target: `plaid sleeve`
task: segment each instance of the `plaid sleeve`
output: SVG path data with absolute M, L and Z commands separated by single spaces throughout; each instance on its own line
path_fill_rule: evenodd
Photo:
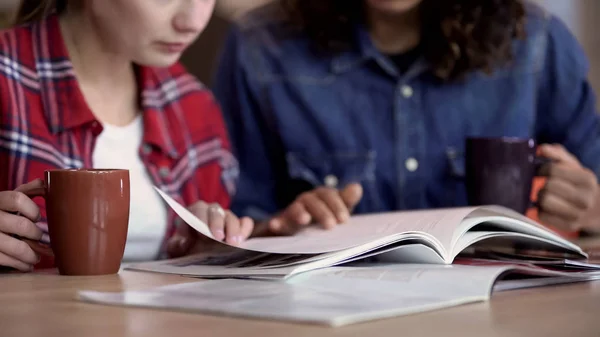
M 35 100 L 28 96 L 27 92 L 16 80 L 7 78 L 4 74 L 0 74 L 0 186 L 0 190 L 13 190 L 21 185 L 36 179 L 43 179 L 45 170 L 55 169 L 63 166 L 59 154 L 48 140 L 51 139 L 43 118 L 37 109 L 32 109 L 30 105 L 24 102 L 35 102 Z M 33 199 L 40 208 L 42 217 L 38 226 L 46 233 L 41 241 L 48 243 L 45 206 L 44 198 L 39 197 Z
M 44 158 L 48 153 L 44 148 L 51 148 L 49 144 L 44 143 L 38 135 L 26 132 L 23 128 L 18 127 L 14 127 L 10 121 L 15 114 L 6 110 L 6 104 L 3 103 L 0 112 L 0 190 L 13 190 L 19 186 L 36 179 L 42 178 L 45 170 L 60 168 L 57 164 L 50 160 Z M 40 209 L 41 219 L 36 224 L 44 233 L 42 237 L 41 242 L 45 244 L 49 244 L 48 227 L 46 217 L 45 199 L 37 197 L 32 199 Z M 35 267 L 39 269 L 54 267 L 54 258 L 42 255 L 40 262 Z M 6 84 L 5 78 L 0 78 L 0 96 L 3 102 L 7 99 L 4 88 Z
M 39 178 L 43 179 L 44 171 L 64 167 L 65 163 L 71 162 L 64 154 L 58 151 L 55 145 L 56 137 L 50 132 L 41 97 L 40 84 L 36 71 L 36 63 L 33 54 L 31 32 L 26 29 L 4 31 L 0 36 L 0 56 L 3 60 L 0 64 L 0 190 L 13 190 L 19 186 Z M 36 197 L 34 201 L 40 208 L 42 219 L 37 225 L 44 231 L 42 242 L 49 242 L 44 198 Z

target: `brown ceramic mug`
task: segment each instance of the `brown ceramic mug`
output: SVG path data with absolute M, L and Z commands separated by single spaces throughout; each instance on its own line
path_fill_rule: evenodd
M 119 271 L 126 243 L 130 208 L 130 183 L 128 170 L 110 169 L 66 169 L 45 171 L 45 190 L 38 195 L 45 199 L 47 219 L 51 250 L 35 243 L 28 242 L 36 252 L 54 256 L 59 273 L 63 275 L 101 275 L 114 274 Z

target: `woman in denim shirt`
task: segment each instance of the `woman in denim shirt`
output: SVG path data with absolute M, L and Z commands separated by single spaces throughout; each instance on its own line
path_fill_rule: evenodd
M 281 0 L 248 14 L 235 26 L 226 44 L 214 90 L 222 106 L 241 167 L 241 176 L 233 209 L 237 214 L 270 220 L 265 228 L 277 233 L 290 233 L 305 225 L 316 222 L 331 227 L 345 220 L 352 211 L 358 213 L 459 206 L 467 205 L 464 179 L 464 143 L 467 136 L 497 137 L 502 136 L 535 138 L 541 145 L 542 155 L 554 160 L 549 170 L 549 180 L 539 199 L 541 221 L 565 229 L 578 228 L 581 218 L 595 203 L 600 162 L 600 131 L 593 92 L 586 78 L 588 64 L 581 47 L 562 22 L 534 4 L 519 0 Z

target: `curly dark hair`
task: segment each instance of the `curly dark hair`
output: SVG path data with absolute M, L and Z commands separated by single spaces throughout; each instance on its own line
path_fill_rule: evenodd
M 490 74 L 495 68 L 511 62 L 513 55 L 512 42 L 516 39 L 525 37 L 525 28 L 526 10 L 523 0 L 423 0 L 419 10 L 421 18 L 421 45 L 424 56 L 433 66 L 433 74 L 444 81 L 460 78 L 473 71 L 483 71 Z M 294 25 L 299 25 L 321 51 L 339 52 L 352 47 L 352 30 L 355 23 L 365 20 L 364 0 L 280 0 L 280 3 Z

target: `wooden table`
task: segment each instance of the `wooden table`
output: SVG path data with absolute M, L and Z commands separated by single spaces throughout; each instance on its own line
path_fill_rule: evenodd
M 69 337 L 73 336 L 102 337 L 137 336 L 143 337 L 166 336 L 171 333 L 176 337 L 193 336 L 240 336 L 247 337 L 282 336 L 286 337 L 305 336 L 437 336 L 441 337 L 458 336 L 465 337 L 474 336 L 564 336 L 571 337 L 600 335 L 600 282 L 526 290 L 495 294 L 490 302 L 472 304 L 439 311 L 336 328 L 329 328 L 306 325 L 208 316 L 203 315 L 132 308 L 112 307 L 78 302 L 75 297 L 77 290 L 117 291 L 148 288 L 154 286 L 193 281 L 183 277 L 125 271 L 118 275 L 102 277 L 65 277 L 52 274 L 0 275 L 0 337 Z

